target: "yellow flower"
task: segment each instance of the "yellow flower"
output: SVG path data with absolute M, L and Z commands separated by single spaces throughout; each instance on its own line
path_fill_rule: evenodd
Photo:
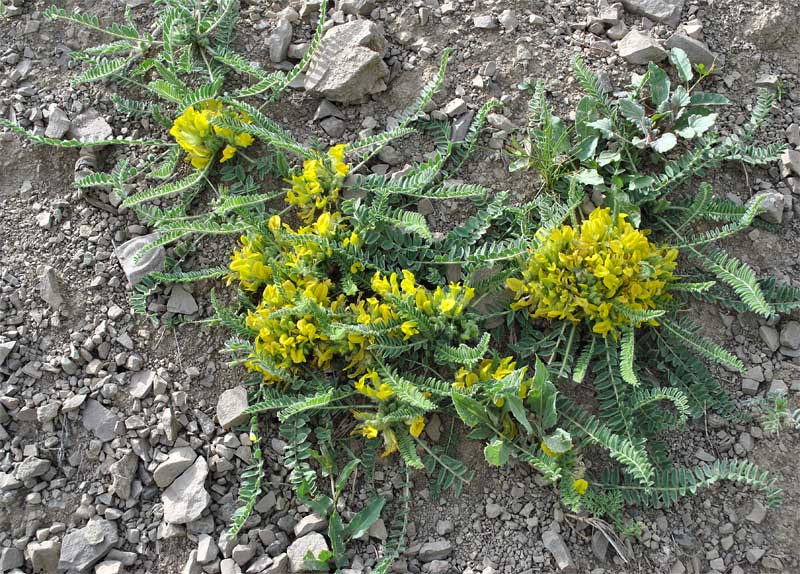
M 440 309 L 441 307 L 442 312 L 447 313 L 453 310 L 456 306 L 456 302 L 454 298 L 449 297 L 442 300 L 440 304 Z
M 419 416 L 406 423 L 410 425 L 409 432 L 413 437 L 418 438 L 421 434 L 425 427 L 424 417 Z
M 220 163 L 222 163 L 233 157 L 237 150 L 238 149 L 230 145 L 227 145 L 223 150 L 221 160 L 220 158 Z
M 414 321 L 404 321 L 401 326 L 401 330 L 405 336 L 404 335 L 404 340 L 408 339 L 412 336 L 419 333 L 419 330 L 416 328 L 418 324 Z
M 520 277 L 510 277 L 505 284 L 515 294 L 512 309 L 527 308 L 531 317 L 552 320 L 565 320 L 573 323 L 586 322 L 595 333 L 617 337 L 620 329 L 632 324 L 621 308 L 643 311 L 661 308 L 671 297 L 665 288 L 676 279 L 673 273 L 676 267 L 677 250 L 658 248 L 647 239 L 648 231 L 636 230 L 627 220 L 627 214 L 620 214 L 613 219 L 608 208 L 594 210 L 579 228 L 564 225 L 538 237 L 540 244 L 530 255 Z
M 572 484 L 573 489 L 581 495 L 584 495 L 588 488 L 590 484 L 584 479 L 575 479 Z
M 540 446 L 541 450 L 548 456 L 552 458 L 554 458 L 558 456 L 558 454 L 551 450 L 543 440 L 540 444 Z
M 369 439 L 378 438 L 378 430 L 373 426 L 366 424 L 361 426 L 361 436 Z

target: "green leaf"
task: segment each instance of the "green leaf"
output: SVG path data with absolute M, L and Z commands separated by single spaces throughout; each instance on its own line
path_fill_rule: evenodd
M 579 182 L 585 185 L 590 185 L 594 186 L 601 185 L 605 182 L 603 178 L 595 169 L 583 169 L 575 175 L 575 179 Z
M 720 94 L 703 92 L 693 92 L 690 97 L 690 105 L 695 106 L 724 106 L 731 105 L 732 102 L 726 97 Z
M 670 94 L 671 83 L 666 72 L 651 62 L 648 67 L 649 79 L 649 83 L 651 99 L 657 109 L 663 103 L 668 101 Z
M 613 125 L 612 120 L 608 118 L 602 118 L 592 122 L 587 123 L 586 125 L 593 128 L 597 129 L 607 138 L 611 138 L 614 136 Z
M 666 153 L 671 150 L 676 146 L 677 142 L 676 136 L 672 133 L 665 133 L 659 138 L 651 143 L 650 145 L 653 150 L 659 153 Z
M 361 459 L 355 458 L 348 462 L 348 463 L 342 470 L 337 477 L 334 494 L 338 499 L 338 497 L 344 489 L 349 478 L 356 469 L 361 463 Z
M 509 459 L 510 450 L 505 441 L 498 438 L 496 438 L 485 446 L 484 451 L 485 458 L 488 464 L 499 467 L 506 465 Z
M 636 125 L 636 126 L 641 128 L 649 124 L 649 120 L 646 116 L 646 113 L 643 107 L 634 101 L 627 98 L 619 99 L 619 107 L 620 111 L 624 117 Z
M 358 512 L 344 529 L 344 536 L 346 540 L 362 537 L 379 518 L 386 501 L 383 497 L 373 497 L 365 508 Z
M 688 56 L 684 50 L 677 47 L 675 47 L 670 50 L 669 59 L 670 63 L 674 66 L 679 77 L 685 84 L 691 81 L 693 77 L 693 73 L 691 63 Z
M 687 139 L 693 139 L 702 135 L 710 129 L 715 123 L 717 118 L 717 114 L 713 113 L 704 116 L 698 115 L 691 115 L 688 119 L 688 124 L 686 127 L 675 130 L 679 135 Z
M 543 441 L 549 450 L 557 454 L 563 454 L 570 451 L 573 446 L 572 439 L 570 433 L 561 428 L 557 428 L 553 434 L 544 437 Z
M 533 429 L 527 416 L 527 412 L 524 407 L 522 400 L 517 394 L 505 394 L 505 403 L 516 420 L 524 427 L 528 434 L 533 434 Z
M 546 429 L 555 425 L 558 419 L 556 407 L 557 389 L 548 379 L 548 373 L 547 368 L 537 356 L 536 360 L 535 373 L 527 398 L 528 405 L 538 419 L 542 429 Z
M 334 509 L 328 520 L 328 535 L 330 542 L 332 556 L 336 562 L 337 567 L 347 566 L 347 559 L 346 548 L 344 538 L 344 529 L 341 518 L 338 512 Z
M 486 420 L 485 410 L 482 405 L 473 399 L 457 392 L 453 392 L 452 399 L 457 412 L 462 421 L 469 427 L 474 427 Z

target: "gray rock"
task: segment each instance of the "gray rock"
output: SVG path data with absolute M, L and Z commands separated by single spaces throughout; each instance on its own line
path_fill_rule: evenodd
M 782 193 L 774 191 L 768 191 L 758 195 L 764 198 L 760 205 L 763 211 L 759 215 L 760 218 L 769 223 L 778 224 L 782 224 L 785 199 Z
M 55 105 L 51 105 L 49 112 L 48 123 L 47 128 L 44 135 L 49 138 L 61 139 L 70 129 L 71 123 L 66 113 Z
M 442 108 L 442 112 L 451 118 L 457 116 L 461 115 L 467 111 L 467 106 L 464 100 L 460 98 L 457 98 L 452 100 L 446 105 Z
M 705 43 L 691 37 L 680 31 L 673 34 L 665 43 L 665 47 L 670 50 L 676 47 L 684 50 L 689 58 L 692 64 L 703 64 L 709 70 L 715 63 L 719 65 L 719 60 L 715 54 L 711 52 Z
M 97 574 L 124 574 L 125 570 L 125 566 L 121 561 L 117 560 L 106 560 L 99 563 L 95 566 L 94 573 Z
M 159 239 L 159 234 L 150 234 L 131 239 L 116 248 L 115 253 L 127 278 L 132 286 L 137 284 L 149 273 L 163 270 L 166 259 L 166 252 L 164 247 L 160 246 L 145 253 L 137 260 L 137 254 L 144 248 Z
M 29 543 L 26 548 L 26 552 L 29 556 L 33 572 L 48 574 L 55 574 L 57 570 L 61 549 L 61 542 L 52 539 L 47 541 Z
M 505 9 L 500 15 L 498 19 L 503 28 L 510 32 L 514 30 L 519 24 L 519 20 L 513 11 L 509 9 Z
M 620 57 L 633 64 L 643 65 L 652 62 L 657 63 L 666 59 L 668 54 L 659 43 L 647 34 L 636 30 L 632 30 L 618 43 L 618 50 Z
M 341 138 L 341 137 L 345 132 L 346 126 L 344 121 L 335 117 L 328 117 L 320 122 L 320 125 L 327 135 L 335 139 Z
M 451 572 L 451 566 L 449 562 L 442 560 L 435 560 L 426 564 L 425 572 L 428 574 L 447 574 Z
M 498 504 L 492 503 L 486 504 L 486 514 L 487 518 L 492 519 L 498 518 L 502 514 L 503 510 L 502 506 Z
M 382 58 L 386 47 L 386 42 L 377 25 L 367 20 L 356 20 L 330 29 L 323 38 L 317 51 L 311 61 L 305 80 L 305 88 L 310 94 L 323 97 L 332 101 L 348 103 L 354 103 L 369 95 L 385 90 L 389 71 Z
M 388 532 L 384 520 L 379 518 L 370 527 L 368 531 L 368 535 L 372 538 L 385 542 L 388 538 Z
M 157 375 L 154 371 L 150 370 L 134 372 L 130 377 L 128 385 L 128 390 L 131 396 L 136 399 L 143 399 L 150 393 Z
M 745 553 L 745 557 L 750 564 L 755 564 L 765 555 L 765 550 L 757 547 L 749 548 Z
M 184 287 L 176 286 L 172 288 L 170 296 L 167 303 L 167 311 L 171 313 L 186 315 L 192 315 L 198 311 L 198 304 L 192 295 Z
M 287 554 L 291 573 L 306 572 L 304 564 L 306 556 L 310 551 L 315 558 L 321 552 L 329 550 L 328 545 L 324 537 L 315 531 L 297 539 L 287 548 Z
M 109 492 L 116 495 L 122 500 L 128 500 L 131 495 L 131 490 L 132 482 L 138 466 L 138 457 L 130 451 L 121 459 L 110 466 L 109 471 L 112 477 L 112 485 Z
M 212 537 L 206 534 L 201 534 L 198 538 L 197 559 L 200 564 L 206 564 L 211 562 L 216 559 L 219 553 L 219 549 Z
M 2 548 L 0 551 L 0 572 L 5 572 L 24 566 L 24 557 L 22 551 L 16 548 Z
M 441 560 L 447 558 L 451 554 L 453 549 L 451 543 L 445 539 L 432 542 L 426 543 L 421 546 L 418 556 L 419 560 L 423 562 L 429 562 L 435 560 Z
M 542 533 L 542 540 L 545 547 L 554 557 L 559 571 L 565 574 L 574 574 L 578 572 L 575 564 L 572 559 L 568 549 L 562 537 L 557 533 L 551 530 Z
M 764 342 L 773 353 L 780 348 L 780 343 L 779 332 L 773 327 L 766 325 L 762 325 L 759 329 L 759 334 Z
M 782 167 L 783 167 L 782 172 L 785 178 L 792 174 L 800 175 L 800 151 L 789 149 L 787 149 L 781 157 Z
M 174 448 L 168 455 L 167 459 L 160 463 L 153 472 L 153 479 L 160 488 L 165 489 L 179 476 L 189 468 L 198 456 L 190 446 Z
M 475 28 L 480 29 L 495 29 L 499 26 L 496 20 L 493 15 L 481 15 L 473 17 L 473 24 Z
M 800 349 L 800 322 L 794 321 L 788 321 L 782 328 L 780 332 L 780 344 L 785 347 L 794 350 Z
M 208 466 L 204 457 L 198 457 L 194 463 L 175 480 L 162 494 L 162 500 L 164 508 L 164 521 L 170 524 L 185 524 L 198 519 L 210 502 L 210 497 L 205 488 L 205 480 L 208 474 Z
M 113 136 L 113 131 L 111 127 L 96 109 L 90 108 L 77 116 L 72 120 L 69 135 L 76 139 L 86 142 L 107 140 Z
M 102 519 L 92 519 L 83 528 L 75 530 L 65 535 L 62 542 L 58 566 L 59 571 L 87 573 L 91 567 L 101 560 L 118 541 L 117 527 L 115 523 Z
M 64 299 L 62 294 L 58 276 L 54 268 L 47 266 L 44 269 L 40 278 L 39 289 L 40 295 L 52 310 L 59 310 L 64 304 Z
M 467 134 L 474 115 L 474 110 L 470 110 L 454 120 L 452 128 L 452 142 L 458 142 L 463 141 Z
M 267 554 L 263 554 L 248 566 L 246 572 L 248 574 L 262 574 L 269 567 L 273 564 L 273 558 Z
M 62 413 L 67 413 L 75 411 L 79 409 L 83 405 L 87 398 L 87 395 L 83 394 L 77 394 L 72 396 L 65 400 L 61 408 Z
M 378 6 L 375 0 L 341 0 L 336 3 L 338 9 L 347 15 L 354 15 L 369 16 L 374 9 Z
M 94 399 L 88 399 L 82 414 L 82 423 L 86 429 L 93 432 L 97 438 L 104 442 L 111 441 L 116 435 L 115 429 L 119 419 L 111 411 L 107 409 Z
M 800 147 L 800 126 L 796 123 L 792 123 L 786 130 L 787 139 L 790 145 L 797 147 Z
M 14 349 L 16 345 L 16 341 L 8 341 L 0 343 L 0 366 L 2 366 L 10 354 Z
M 743 378 L 741 385 L 742 392 L 746 395 L 753 396 L 757 394 L 759 389 L 759 384 L 758 382 L 748 378 Z
M 747 520 L 755 524 L 761 524 L 764 520 L 766 518 L 767 510 L 760 501 L 756 500 L 749 514 L 744 518 Z
M 622 0 L 622 4 L 627 11 L 639 15 L 644 16 L 652 20 L 677 26 L 685 0 Z
M 247 392 L 243 386 L 238 386 L 225 391 L 219 397 L 216 411 L 219 424 L 226 430 L 235 427 L 244 423 L 248 420 L 248 415 L 242 412 L 248 407 Z
M 295 537 L 299 538 L 311 532 L 323 532 L 327 527 L 327 520 L 325 517 L 315 513 L 302 518 L 294 525 L 294 531 Z
M 291 42 L 293 31 L 292 25 L 287 19 L 281 18 L 269 39 L 269 48 L 270 60 L 274 63 L 279 63 L 287 59 L 289 46 Z
M 239 566 L 243 567 L 250 563 L 257 551 L 257 547 L 254 545 L 237 544 L 232 551 L 232 558 Z
M 18 489 L 23 486 L 22 481 L 16 478 L 13 474 L 9 473 L 0 472 L 0 492 L 10 492 Z
M 51 462 L 49 460 L 38 458 L 33 456 L 29 456 L 22 461 L 17 467 L 14 472 L 15 478 L 23 482 L 35 478 L 39 477 L 47 473 L 51 466 Z
M 197 558 L 198 550 L 191 550 L 188 557 L 183 567 L 181 574 L 202 574 L 202 568 Z
M 262 574 L 287 574 L 289 569 L 289 558 L 286 553 L 282 553 L 274 557 L 272 565 L 265 570 L 264 570 Z
M 327 100 L 322 100 L 318 106 L 318 107 L 313 118 L 314 121 L 322 120 L 329 117 L 333 117 L 341 119 L 345 118 L 344 114 L 332 103 Z
M 440 536 L 444 536 L 454 531 L 454 524 L 452 520 L 440 520 L 436 522 L 435 530 Z

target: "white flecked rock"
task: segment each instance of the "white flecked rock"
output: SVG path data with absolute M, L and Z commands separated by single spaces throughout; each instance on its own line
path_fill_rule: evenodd
M 185 524 L 198 519 L 210 502 L 210 497 L 205 488 L 205 480 L 208 474 L 208 466 L 204 457 L 198 457 L 195 462 L 168 487 L 161 496 L 164 508 L 164 521 L 170 524 Z

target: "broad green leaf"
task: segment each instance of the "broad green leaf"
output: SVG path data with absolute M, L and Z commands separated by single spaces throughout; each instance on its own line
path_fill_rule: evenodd
M 546 367 L 537 356 L 536 362 L 535 373 L 527 398 L 528 406 L 537 418 L 542 429 L 550 428 L 556 424 L 558 418 L 556 406 L 557 389 L 548 379 L 549 375 Z
M 630 99 L 625 98 L 619 100 L 619 109 L 623 116 L 638 126 L 641 127 L 646 124 L 646 112 L 642 106 Z
M 500 467 L 508 463 L 510 451 L 505 441 L 501 439 L 496 438 L 487 444 L 484 451 L 485 458 L 489 465 Z
M 670 63 L 674 66 L 679 77 L 683 82 L 687 83 L 691 81 L 693 77 L 693 73 L 690 60 L 688 56 L 684 50 L 677 47 L 675 47 L 670 50 L 669 59 Z
M 717 118 L 717 114 L 709 114 L 704 116 L 700 115 L 691 115 L 688 119 L 688 124 L 686 127 L 676 130 L 679 135 L 687 139 L 692 139 L 701 136 L 713 126 Z
M 652 102 L 658 107 L 669 100 L 671 84 L 668 76 L 666 72 L 651 62 L 648 67 L 649 77 L 649 85 Z
M 472 440 L 484 440 L 494 435 L 494 431 L 488 426 L 481 425 L 471 431 L 466 437 Z
M 365 508 L 358 512 L 344 529 L 344 538 L 348 540 L 362 537 L 379 518 L 386 501 L 383 497 L 375 497 L 369 502 Z
M 672 133 L 664 133 L 661 137 L 654 141 L 650 145 L 653 150 L 659 153 L 665 153 L 673 149 L 677 144 L 677 140 L 676 136 Z
M 467 426 L 474 427 L 486 420 L 485 409 L 478 402 L 471 398 L 456 392 L 454 392 L 452 396 L 453 403 L 460 418 Z
M 524 428 L 528 434 L 533 434 L 533 429 L 528 419 L 526 410 L 522 401 L 517 394 L 515 395 L 505 395 L 505 405 L 508 406 L 511 413 L 514 417 Z
M 680 85 L 675 88 L 672 94 L 670 102 L 673 110 L 677 111 L 682 109 L 690 104 L 691 97 L 685 87 Z
M 724 106 L 731 105 L 731 101 L 726 97 L 720 94 L 704 92 L 694 92 L 690 97 L 690 105 L 697 106 Z
M 607 165 L 621 160 L 621 154 L 619 150 L 605 150 L 598 155 L 596 160 L 599 166 L 602 167 Z
M 335 489 L 335 496 L 338 497 L 344 489 L 349 478 L 361 462 L 359 458 L 354 458 L 342 469 L 337 478 Z
M 342 567 L 347 565 L 347 561 L 346 548 L 344 538 L 344 529 L 341 518 L 338 512 L 334 510 L 328 520 L 328 533 L 332 554 L 336 562 L 337 567 Z
M 641 189 L 646 188 L 653 184 L 654 178 L 650 176 L 635 175 L 628 178 L 628 189 L 633 190 Z
M 571 450 L 573 445 L 570 433 L 563 429 L 557 428 L 553 434 L 546 436 L 543 440 L 548 449 L 558 454 L 562 454 Z
M 602 118 L 595 121 L 587 123 L 587 126 L 597 129 L 607 138 L 611 138 L 614 134 L 613 129 L 613 125 L 611 120 L 607 118 Z
M 603 177 L 595 169 L 583 169 L 577 173 L 575 177 L 577 181 L 585 185 L 593 185 L 591 186 L 602 185 L 604 181 Z

